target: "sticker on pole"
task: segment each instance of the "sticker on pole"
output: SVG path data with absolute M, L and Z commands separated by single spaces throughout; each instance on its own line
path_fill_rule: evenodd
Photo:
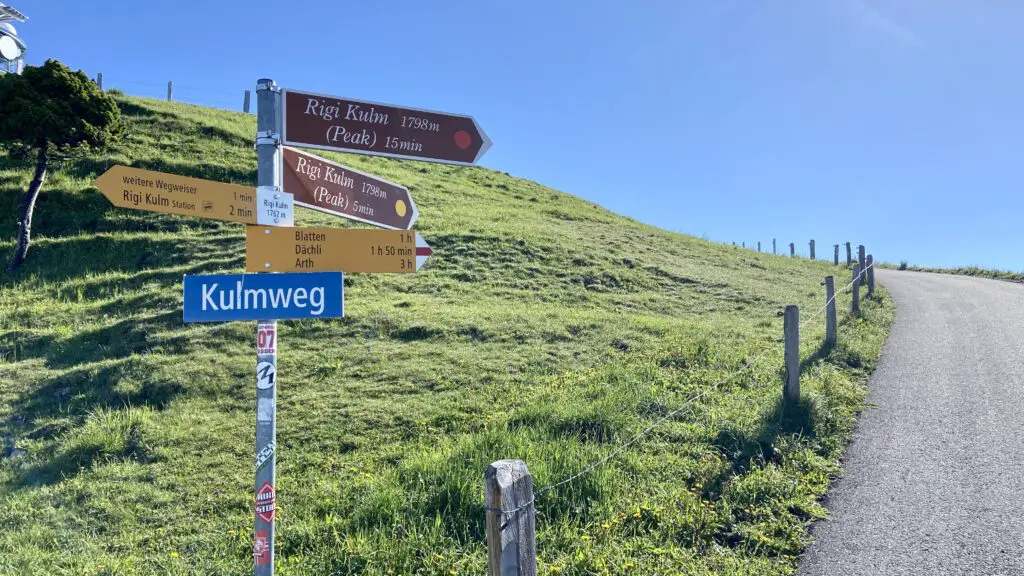
M 273 523 L 275 515 L 275 489 L 273 485 L 266 481 L 256 493 L 255 512 L 259 518 L 268 523 Z
M 276 367 L 274 363 L 264 361 L 258 363 L 256 372 L 257 378 L 257 388 L 263 390 L 270 389 L 275 385 L 276 375 Z
M 272 325 L 265 326 L 261 325 L 258 329 L 257 336 L 257 355 L 271 355 L 276 354 L 276 326 Z
M 257 423 L 269 423 L 274 421 L 275 417 L 275 402 L 274 398 L 260 397 L 257 402 Z
M 289 227 L 294 225 L 294 211 L 292 194 L 276 190 L 272 187 L 257 187 L 257 224 Z
M 256 470 L 259 471 L 274 454 L 276 449 L 276 442 L 271 442 L 266 445 L 257 453 L 255 465 Z
M 253 550 L 254 562 L 257 567 L 270 564 L 270 548 L 268 531 L 264 530 L 256 530 L 254 539 Z

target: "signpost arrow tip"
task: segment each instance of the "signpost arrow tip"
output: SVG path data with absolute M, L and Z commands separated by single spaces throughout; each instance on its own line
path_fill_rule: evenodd
M 122 166 L 116 165 L 109 168 L 99 176 L 96 179 L 93 184 L 104 196 L 110 199 L 115 195 L 114 190 L 118 188 L 115 184 L 117 173 L 121 171 Z
M 421 235 L 417 231 L 416 236 L 416 270 L 418 271 L 424 265 L 426 261 L 432 254 L 432 249 L 426 242 Z
M 482 140 L 482 144 L 474 160 L 474 163 L 478 162 L 489 149 L 492 144 L 492 142 L 475 118 L 471 118 L 478 134 Z
M 409 197 L 409 201 L 411 204 L 412 211 L 410 219 L 406 229 L 411 229 L 419 218 L 420 213 L 416 204 L 411 195 Z

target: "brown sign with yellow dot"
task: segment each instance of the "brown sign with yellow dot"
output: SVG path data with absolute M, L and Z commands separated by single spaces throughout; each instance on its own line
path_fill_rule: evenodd
M 389 229 L 410 229 L 418 218 L 419 213 L 407 189 L 401 186 L 311 154 L 289 147 L 283 147 L 283 191 L 293 194 L 295 204 Z

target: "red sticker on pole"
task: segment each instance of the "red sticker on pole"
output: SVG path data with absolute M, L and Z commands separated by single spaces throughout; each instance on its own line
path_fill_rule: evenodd
M 276 354 L 276 325 L 259 326 L 257 336 L 257 355 Z
M 268 531 L 264 530 L 257 530 L 254 537 L 253 550 L 254 562 L 256 566 L 268 565 L 270 561 L 270 549 Z
M 273 485 L 266 481 L 256 493 L 255 512 L 258 517 L 268 523 L 273 523 L 275 515 L 275 489 Z

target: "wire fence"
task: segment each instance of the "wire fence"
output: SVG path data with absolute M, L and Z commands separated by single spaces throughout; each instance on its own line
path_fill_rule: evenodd
M 757 365 L 772 352 L 773 346 L 766 346 L 760 352 L 738 369 L 706 387 L 700 392 L 686 399 L 674 409 L 666 413 L 651 424 L 605 455 L 585 466 L 581 470 L 558 481 L 533 491 L 529 500 L 512 508 L 485 506 L 485 510 L 508 517 L 534 507 L 538 500 L 555 490 L 578 481 L 626 452 L 646 438 L 653 432 L 687 408 L 698 402 Z M 116 77 L 105 78 L 99 73 L 95 80 L 104 90 L 115 89 L 133 96 L 146 97 L 211 107 L 249 112 L 247 107 L 250 101 L 246 89 L 232 93 L 185 85 L 177 85 L 170 81 L 166 84 L 160 84 Z M 850 282 L 837 291 L 816 311 L 799 323 L 800 330 L 819 318 L 835 302 L 839 295 L 848 292 L 861 282 L 874 267 L 874 262 L 862 266 Z M 513 539 L 518 540 L 524 536 L 519 526 L 513 526 Z M 510 523 L 503 521 L 500 530 L 508 528 Z M 533 534 L 531 517 L 530 539 Z M 757 242 L 757 250 L 761 252 L 761 245 Z M 791 244 L 791 256 L 796 254 Z M 835 259 L 839 259 L 837 249 Z M 487 545 L 491 546 L 490 536 Z
M 607 454 L 586 466 L 578 472 L 534 491 L 531 499 L 513 508 L 506 509 L 486 506 L 487 511 L 497 513 L 507 517 L 534 506 L 536 501 L 553 490 L 572 483 L 588 475 L 627 451 L 649 435 L 663 424 L 676 416 L 689 406 L 699 401 L 756 365 L 772 352 L 772 347 L 766 346 L 762 351 L 740 368 L 715 382 L 697 394 L 683 401 L 680 405 L 662 416 L 653 423 Z M 869 262 L 856 274 L 847 285 L 833 293 L 826 303 L 798 324 L 801 329 L 817 319 L 835 302 L 839 295 L 847 292 L 860 284 L 874 266 L 874 262 Z
M 701 400 L 753 367 L 766 357 L 773 350 L 769 345 L 740 368 L 715 382 L 699 393 L 689 398 L 606 455 L 591 463 L 578 472 L 535 491 L 532 499 L 516 508 L 508 509 L 486 509 L 505 514 L 513 514 L 534 505 L 537 500 L 553 490 L 572 483 L 596 470 L 630 449 L 662 425 L 676 416 L 689 406 Z M 234 94 L 186 85 L 176 85 L 170 82 L 166 85 L 116 77 L 106 78 L 99 74 L 96 81 L 105 89 L 117 89 L 127 93 L 122 86 L 134 87 L 133 96 L 160 98 L 166 95 L 169 100 L 207 106 L 214 104 L 221 108 L 244 110 L 246 90 Z M 799 325 L 801 329 L 822 315 L 840 294 L 847 292 L 865 277 L 873 263 L 864 267 L 846 286 L 839 290 L 810 316 L 806 317 Z M 762 248 L 758 242 L 758 252 Z
M 234 92 L 174 83 L 172 80 L 162 84 L 117 76 L 106 76 L 100 73 L 94 77 L 94 81 L 105 90 L 117 90 L 132 96 L 160 99 L 228 110 L 245 111 L 246 95 L 247 90 L 240 90 Z

